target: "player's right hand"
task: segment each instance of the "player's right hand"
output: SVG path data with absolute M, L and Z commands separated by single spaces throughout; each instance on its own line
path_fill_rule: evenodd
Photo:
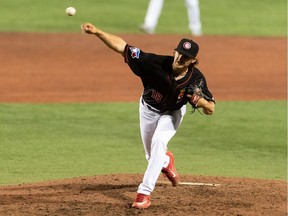
M 93 34 L 95 34 L 97 31 L 96 27 L 92 24 L 90 23 L 85 23 L 81 25 L 81 27 L 82 33 Z

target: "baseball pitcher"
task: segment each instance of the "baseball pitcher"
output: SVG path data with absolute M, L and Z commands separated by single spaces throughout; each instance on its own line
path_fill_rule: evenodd
M 178 186 L 180 179 L 174 164 L 174 157 L 171 151 L 167 151 L 168 143 L 175 134 L 181 123 L 186 111 L 186 104 L 190 103 L 193 109 L 201 109 L 204 114 L 209 115 L 213 114 L 215 107 L 215 102 L 213 97 L 207 86 L 206 80 L 203 74 L 195 67 L 198 63 L 197 55 L 199 50 L 198 44 L 191 40 L 185 38 L 181 40 L 175 49 L 173 56 L 158 55 L 153 53 L 148 53 L 138 48 L 127 43 L 121 38 L 103 31 L 97 28 L 91 23 L 85 23 L 81 26 L 83 33 L 95 35 L 101 40 L 110 48 L 123 56 L 125 61 L 135 75 L 141 79 L 144 89 L 139 101 L 140 128 L 142 140 L 148 165 L 141 183 L 138 188 L 137 195 L 132 207 L 142 209 L 148 208 L 151 204 L 151 194 L 155 187 L 156 182 L 161 172 L 169 179 L 173 186 Z

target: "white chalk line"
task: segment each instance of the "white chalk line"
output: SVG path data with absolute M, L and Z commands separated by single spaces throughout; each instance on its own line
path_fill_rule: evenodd
M 183 185 L 194 186 L 207 186 L 216 187 L 221 185 L 222 184 L 210 183 L 204 183 L 188 182 L 179 182 L 179 185 Z M 157 183 L 162 184 L 171 184 L 171 182 L 158 181 Z

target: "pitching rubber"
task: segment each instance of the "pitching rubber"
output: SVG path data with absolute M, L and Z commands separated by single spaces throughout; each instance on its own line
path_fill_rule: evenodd
M 194 186 L 206 186 L 217 187 L 221 185 L 222 184 L 210 183 L 204 183 L 188 182 L 179 182 L 179 186 L 183 185 Z M 171 184 L 171 182 L 158 181 L 157 183 L 162 184 Z

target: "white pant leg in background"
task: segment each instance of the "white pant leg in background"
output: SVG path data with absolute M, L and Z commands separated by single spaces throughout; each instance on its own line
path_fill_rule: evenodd
M 150 0 L 147 10 L 145 18 L 144 23 L 145 28 L 149 29 L 152 31 L 154 31 L 157 25 L 158 21 L 159 18 L 163 7 L 164 1 L 165 0 Z
M 187 9 L 189 25 L 189 29 L 190 29 L 193 35 L 198 36 L 202 35 L 202 26 L 200 16 L 199 1 L 197 0 L 185 0 L 186 5 Z
M 143 145 L 144 146 L 146 159 L 148 160 L 148 165 L 145 173 L 143 178 L 143 182 L 139 185 L 138 192 L 144 194 L 149 195 L 154 190 L 156 182 L 161 172 L 162 168 L 167 166 L 169 162 L 169 158 L 166 154 L 167 148 L 168 143 L 175 134 L 181 123 L 186 112 L 186 106 L 184 105 L 181 109 L 176 111 L 163 114 L 159 114 L 152 111 L 142 104 L 140 99 L 140 106 L 139 110 L 140 116 L 140 128 Z

